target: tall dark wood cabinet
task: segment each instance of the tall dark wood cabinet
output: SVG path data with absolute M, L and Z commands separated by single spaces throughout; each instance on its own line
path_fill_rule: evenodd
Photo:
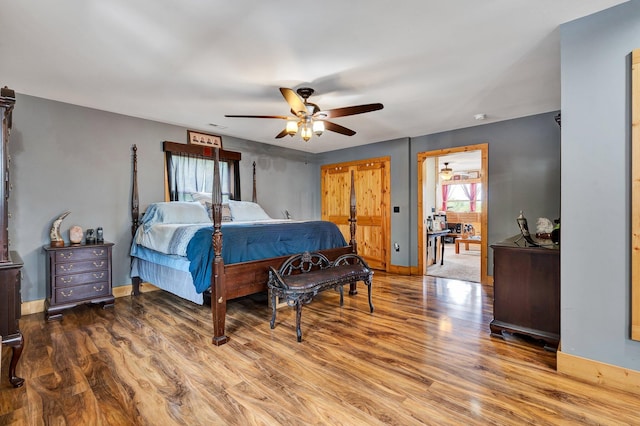
M 490 246 L 494 251 L 494 318 L 490 324 L 491 335 L 495 337 L 503 337 L 503 331 L 524 335 L 544 341 L 548 350 L 556 350 L 560 337 L 560 251 L 558 246 L 540 247 L 526 247 L 524 240 L 516 242 L 517 237 L 512 238 Z
M 23 263 L 19 255 L 15 252 L 10 252 L 8 232 L 9 225 L 8 216 L 8 202 L 11 188 L 10 179 L 10 157 L 8 151 L 9 136 L 12 123 L 12 113 L 15 102 L 15 92 L 5 87 L 0 90 L 0 113 L 2 117 L 2 131 L 0 135 L 0 176 L 4 177 L 0 188 L 0 334 L 2 338 L 2 344 L 12 346 L 12 356 L 9 371 L 9 380 L 15 388 L 24 385 L 24 379 L 16 376 L 16 367 L 23 349 L 24 339 L 19 327 L 19 319 L 21 315 L 21 276 Z

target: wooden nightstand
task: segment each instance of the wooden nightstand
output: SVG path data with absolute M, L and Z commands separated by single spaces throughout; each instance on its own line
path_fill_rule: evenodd
M 114 297 L 112 293 L 112 249 L 113 243 L 106 242 L 101 244 L 81 245 L 66 245 L 62 247 L 43 246 L 48 255 L 47 268 L 47 298 L 45 302 L 45 309 L 47 320 L 61 319 L 63 310 L 85 303 L 103 303 L 105 308 L 114 306 Z

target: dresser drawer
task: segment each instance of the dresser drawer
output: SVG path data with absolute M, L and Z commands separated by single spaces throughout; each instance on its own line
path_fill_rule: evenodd
M 86 272 L 106 270 L 108 269 L 109 264 L 107 259 L 95 259 L 97 260 L 75 262 L 61 263 L 56 263 L 55 268 L 55 272 L 56 276 L 62 275 L 75 274 Z
M 55 256 L 55 262 L 61 262 L 78 261 L 96 259 L 106 259 L 108 254 L 108 250 L 103 247 L 80 247 L 73 249 L 69 249 L 56 251 Z
M 68 287 L 108 280 L 109 276 L 108 270 L 104 269 L 90 272 L 76 274 L 66 275 L 57 275 L 55 278 L 54 286 L 58 288 L 59 287 Z
M 86 299 L 89 300 L 104 296 L 111 294 L 111 289 L 108 281 L 103 281 L 71 287 L 59 288 L 55 289 L 55 303 L 72 303 Z

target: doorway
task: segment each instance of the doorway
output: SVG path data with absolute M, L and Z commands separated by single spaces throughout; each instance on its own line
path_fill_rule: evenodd
M 479 248 L 480 276 L 480 283 L 488 283 L 488 233 L 487 229 L 488 205 L 487 201 L 488 167 L 488 143 L 418 153 L 418 266 L 422 275 L 428 275 L 427 242 L 428 217 L 434 214 L 446 214 L 450 208 L 459 209 L 451 202 L 451 207 L 441 201 L 448 198 L 443 196 L 441 185 L 440 171 L 445 168 L 452 169 L 452 174 L 447 185 L 452 185 L 458 182 L 465 183 L 477 183 L 478 193 L 472 197 L 482 204 L 475 207 L 474 217 L 479 221 L 476 226 L 480 228 L 478 233 L 468 228 L 459 230 L 462 232 L 450 232 L 457 238 L 446 237 L 450 242 L 446 247 L 444 262 L 447 262 L 447 253 L 455 251 L 455 240 L 473 239 L 472 244 L 458 243 L 459 251 Z M 452 218 L 463 218 L 462 227 L 469 219 L 450 209 Z M 477 162 L 474 167 L 466 160 L 474 157 Z M 469 234 L 477 234 L 470 238 Z

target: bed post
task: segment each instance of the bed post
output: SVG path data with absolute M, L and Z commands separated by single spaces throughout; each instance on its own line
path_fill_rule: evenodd
M 356 226 L 357 219 L 356 218 L 356 204 L 355 185 L 355 181 L 354 172 L 352 169 L 351 174 L 350 203 L 350 216 L 348 220 L 350 224 L 350 244 L 352 248 L 352 253 L 357 254 Z M 357 283 L 351 283 L 350 286 L 349 294 L 353 295 L 357 294 Z
M 257 199 L 256 180 L 256 163 L 254 160 L 253 165 L 253 187 L 252 198 L 252 202 L 257 203 Z
M 350 224 L 350 244 L 352 247 L 353 254 L 357 254 L 356 228 L 356 221 L 357 223 L 356 214 L 356 200 L 354 178 L 354 172 L 352 169 L 351 174 L 351 178 L 350 201 L 350 216 L 348 220 Z
M 132 147 L 132 185 L 131 212 L 132 224 L 131 228 L 132 238 L 135 238 L 135 234 L 139 224 L 139 201 L 137 175 L 137 147 L 135 143 Z M 140 277 L 131 277 L 132 281 L 132 295 L 140 295 Z
M 226 293 L 224 264 L 222 256 L 222 234 L 221 230 L 222 206 L 222 198 L 219 167 L 219 148 L 215 148 L 212 197 L 213 215 L 213 227 L 212 242 L 214 253 L 211 280 L 211 306 L 213 319 L 214 335 L 212 339 L 212 343 L 217 346 L 224 344 L 229 340 L 225 333 L 226 301 Z

